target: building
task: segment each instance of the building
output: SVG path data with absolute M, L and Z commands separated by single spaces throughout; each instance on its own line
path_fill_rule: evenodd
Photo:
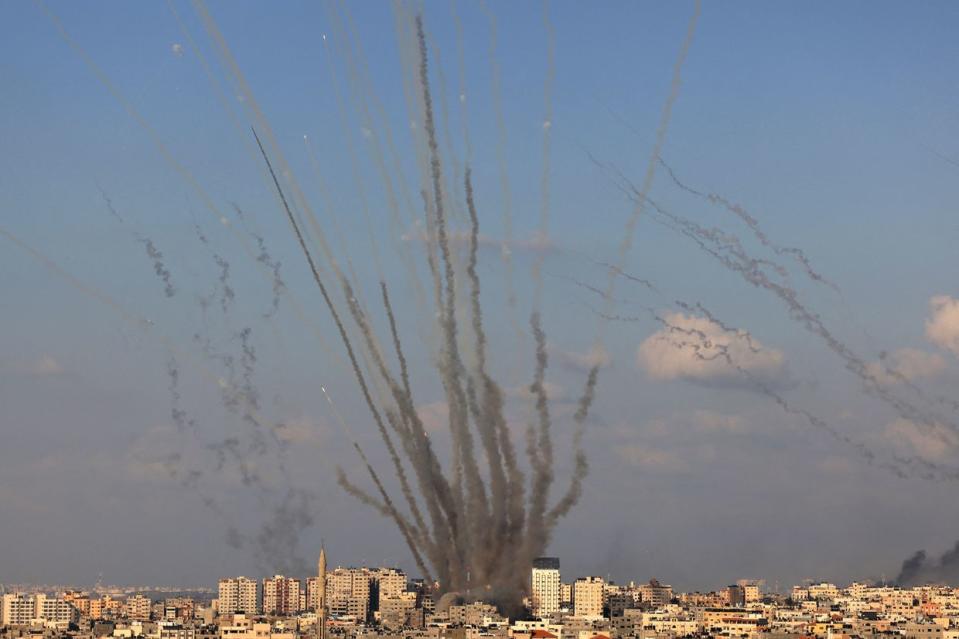
M 2 596 L 2 608 L 0 608 L 0 625 L 10 626 L 13 625 L 29 625 L 35 616 L 35 598 L 31 595 L 24 593 L 9 593 Z
M 540 557 L 533 560 L 531 572 L 531 612 L 534 617 L 546 618 L 560 610 L 561 593 L 560 562 L 558 558 L 552 557 Z
M 263 601 L 262 609 L 264 614 L 283 616 L 291 616 L 297 614 L 301 611 L 301 583 L 299 579 L 285 577 L 281 575 L 276 575 L 271 578 L 264 578 L 262 591 Z
M 178 622 L 168 621 L 160 621 L 157 626 L 157 632 L 154 636 L 158 639 L 195 639 L 195 628 L 191 626 L 184 626 Z
M 220 579 L 218 586 L 218 598 L 219 614 L 224 615 L 240 613 L 252 615 L 260 613 L 260 589 L 258 581 L 241 576 L 234 578 Z
M 137 594 L 127 599 L 126 606 L 126 611 L 127 617 L 133 620 L 144 621 L 149 621 L 151 616 L 152 600 L 141 594 Z
M 640 592 L 641 600 L 647 607 L 654 608 L 659 608 L 665 606 L 672 600 L 673 596 L 672 586 L 667 585 L 663 585 L 655 579 L 651 579 L 647 584 L 640 586 Z
M 30 625 L 36 622 L 64 626 L 76 620 L 78 616 L 76 608 L 65 598 L 51 597 L 43 593 L 28 594 L 24 593 L 9 593 L 3 595 L 0 607 L 0 625 Z
M 604 580 L 600 577 L 591 576 L 577 579 L 573 585 L 573 604 L 575 617 L 590 618 L 598 618 L 603 616 Z
M 327 573 L 326 584 L 326 590 L 327 610 L 330 615 L 339 617 L 348 616 L 358 621 L 366 621 L 369 615 L 370 607 L 371 573 L 367 568 L 347 568 L 339 567 Z
M 387 629 L 397 629 L 405 627 L 416 627 L 422 625 L 422 615 L 417 618 L 416 610 L 423 611 L 416 606 L 418 594 L 414 592 L 404 592 L 397 596 L 380 597 L 378 611 L 378 616 L 381 626 Z
M 451 605 L 448 612 L 450 624 L 463 626 L 486 627 L 496 624 L 506 624 L 506 619 L 500 615 L 493 605 L 481 602 L 471 602 L 473 603 L 458 605 Z
M 746 601 L 745 596 L 745 591 L 743 587 L 737 584 L 729 585 L 725 590 L 725 601 L 727 606 L 734 607 L 740 607 L 744 606 Z

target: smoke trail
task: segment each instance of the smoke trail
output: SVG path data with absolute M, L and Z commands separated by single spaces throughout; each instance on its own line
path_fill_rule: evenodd
M 586 421 L 594 400 L 598 379 L 599 365 L 594 365 L 589 371 L 583 393 L 578 401 L 577 410 L 574 416 L 575 429 L 573 439 L 574 469 L 567 491 L 548 514 L 548 532 L 555 525 L 558 519 L 566 515 L 582 496 L 582 485 L 588 473 L 589 467 L 585 452 L 582 447 Z
M 152 321 L 129 312 L 104 293 L 85 284 L 55 262 L 26 244 L 1 227 L 0 234 L 36 259 L 47 268 L 86 295 L 102 303 L 130 324 L 146 329 L 156 329 Z M 259 505 L 265 508 L 266 496 L 271 492 L 256 468 L 247 462 L 239 438 L 230 436 L 221 442 L 208 444 L 206 448 L 215 456 L 215 471 L 222 471 L 230 460 L 235 462 L 243 485 L 257 489 L 256 498 Z M 171 398 L 171 417 L 178 432 L 189 430 L 198 431 L 197 422 L 182 408 L 180 390 L 180 373 L 174 352 L 187 357 L 192 353 L 183 351 L 162 334 L 154 330 L 153 334 L 171 354 L 167 362 L 168 388 Z M 163 462 L 168 471 L 174 471 L 180 485 L 196 492 L 204 506 L 220 518 L 227 518 L 224 509 L 214 498 L 204 493 L 200 485 L 203 473 L 195 469 L 179 469 L 183 459 L 181 453 L 173 453 Z M 311 516 L 305 502 L 314 499 L 305 491 L 289 488 L 288 493 L 297 497 L 292 497 L 278 507 L 279 516 L 286 517 L 288 521 L 305 521 Z M 223 394 L 225 407 L 243 401 L 252 419 L 259 423 L 265 422 L 256 412 L 255 406 L 250 406 L 248 394 L 238 390 L 231 392 L 231 382 L 214 374 L 201 365 L 200 369 L 207 377 L 215 379 Z M 217 353 L 197 335 L 200 349 L 209 359 L 220 362 L 230 371 L 234 370 L 232 356 Z M 226 535 L 228 544 L 238 548 L 246 539 L 231 525 Z M 256 361 L 249 344 L 246 355 L 251 366 Z M 297 535 L 303 526 L 297 526 Z M 262 548 L 260 552 L 273 552 Z
M 536 362 L 534 378 L 529 390 L 534 395 L 538 424 L 538 438 L 531 427 L 528 433 L 528 451 L 534 471 L 531 490 L 531 503 L 529 516 L 530 544 L 543 544 L 543 526 L 549 487 L 552 482 L 553 453 L 550 436 L 551 421 L 548 404 L 548 399 L 544 384 L 548 360 L 545 335 L 541 327 L 540 313 L 535 312 L 531 315 L 530 324 L 535 343 L 535 358 Z
M 220 292 L 220 305 L 223 313 L 226 314 L 235 299 L 235 292 L 230 283 L 230 265 L 228 261 L 218 254 L 214 254 L 213 258 L 220 271 L 218 279 Z
M 394 350 L 400 366 L 402 389 L 388 374 L 383 365 L 380 372 L 389 384 L 401 416 L 407 427 L 407 433 L 401 439 L 407 456 L 411 461 L 433 528 L 433 539 L 429 539 L 429 531 L 421 523 L 420 528 L 432 562 L 440 571 L 440 578 L 447 578 L 450 560 L 445 550 L 446 544 L 441 541 L 444 537 L 450 540 L 454 557 L 458 550 L 456 511 L 452 503 L 450 488 L 443 476 L 429 440 L 425 435 L 425 428 L 416 410 L 410 383 L 407 362 L 404 354 L 386 284 L 381 281 L 381 291 L 383 303 L 388 319 Z M 443 511 L 450 517 L 450 521 L 444 520 Z
M 167 298 L 171 298 L 177 293 L 173 282 L 171 272 L 165 267 L 163 254 L 151 239 L 134 230 L 131 232 L 138 243 L 142 245 L 153 266 L 154 272 L 164 285 L 164 293 Z M 102 198 L 111 215 L 123 225 L 127 226 L 126 222 L 116 209 L 111 199 L 105 191 L 98 186 Z
M 471 313 L 477 362 L 477 372 L 481 382 L 483 399 L 479 423 L 490 469 L 490 476 L 493 524 L 491 530 L 494 539 L 510 541 L 523 529 L 524 477 L 518 466 L 515 452 L 503 414 L 503 399 L 501 390 L 488 373 L 487 366 L 487 338 L 483 324 L 480 280 L 476 269 L 479 234 L 479 223 L 471 177 L 471 168 L 467 164 L 464 175 L 464 185 L 467 207 L 471 225 L 469 255 L 467 274 L 470 284 Z
M 272 177 L 279 196 L 284 206 L 284 210 L 306 259 L 314 280 L 335 323 L 347 353 L 355 376 L 359 384 L 366 403 L 394 462 L 394 467 L 399 477 L 404 475 L 395 447 L 372 398 L 368 386 L 360 369 L 350 340 L 344 326 L 321 277 L 296 220 L 287 202 L 268 157 L 254 129 L 253 134 Z M 387 497 L 385 489 L 381 489 L 384 501 L 418 563 L 422 563 L 419 551 L 409 531 L 409 525 Z
M 626 224 L 622 241 L 619 249 L 618 266 L 622 268 L 631 249 L 634 239 L 636 226 L 644 207 L 655 176 L 657 161 L 661 154 L 665 141 L 673 106 L 678 96 L 681 83 L 681 71 L 691 46 L 697 23 L 701 10 L 701 0 L 695 0 L 694 11 L 687 28 L 687 32 L 674 66 L 670 91 L 663 107 L 652 153 L 647 166 L 642 185 L 639 191 L 640 197 Z M 612 295 L 615 284 L 615 278 L 611 273 L 608 285 L 608 292 Z
M 442 323 L 445 339 L 442 370 L 446 394 L 450 400 L 449 405 L 451 429 L 458 447 L 462 462 L 471 519 L 468 523 L 471 537 L 479 537 L 488 515 L 486 492 L 475 461 L 472 437 L 469 427 L 467 402 L 460 378 L 461 363 L 457 344 L 455 308 L 456 300 L 455 279 L 446 226 L 446 218 L 443 201 L 441 164 L 436 136 L 428 77 L 428 56 L 422 16 L 417 14 L 415 21 L 420 58 L 419 63 L 419 77 L 424 113 L 424 127 L 427 139 L 433 190 L 433 200 L 438 244 L 444 267 L 445 289 L 445 310 Z
M 799 299 L 798 293 L 787 282 L 774 281 L 763 268 L 769 267 L 781 276 L 785 270 L 782 266 L 767 260 L 754 258 L 746 252 L 737 236 L 726 233 L 717 228 L 704 227 L 689 219 L 669 211 L 647 196 L 643 196 L 627 177 L 614 168 L 620 180 L 619 187 L 638 203 L 643 200 L 654 212 L 654 221 L 688 238 L 702 251 L 713 258 L 728 270 L 738 275 L 748 284 L 771 293 L 785 305 L 790 317 L 811 334 L 817 337 L 844 362 L 844 367 L 861 381 L 864 392 L 882 401 L 899 416 L 933 430 L 940 424 L 959 434 L 959 426 L 932 411 L 928 411 L 896 395 L 873 374 L 863 359 L 833 334 L 818 314 L 807 308 Z M 929 397 L 918 387 L 910 384 L 907 388 L 920 400 L 929 401 Z M 609 170 L 609 165 L 599 165 Z
M 547 39 L 547 68 L 544 86 L 544 117 L 542 125 L 543 132 L 542 155 L 542 171 L 540 180 L 541 202 L 539 226 L 539 236 L 545 239 L 549 233 L 550 185 L 549 181 L 550 173 L 550 164 L 551 134 L 553 116 L 552 103 L 552 93 L 555 76 L 555 31 L 550 21 L 548 0 L 543 1 L 543 24 Z M 538 309 L 541 305 L 543 293 L 542 268 L 545 257 L 545 252 L 539 252 L 536 256 L 532 270 L 532 275 L 534 282 L 533 308 Z
M 457 49 L 457 61 L 459 88 L 459 100 L 461 115 L 462 133 L 465 151 L 465 161 L 467 168 L 472 161 L 472 144 L 469 130 L 468 99 L 466 87 L 465 59 L 463 25 L 458 13 L 455 0 L 452 1 L 450 7 L 455 28 Z
M 485 0 L 480 0 L 480 7 L 488 17 L 490 36 L 489 53 L 492 97 L 496 118 L 497 133 L 496 152 L 500 175 L 500 184 L 503 201 L 502 223 L 503 227 L 503 243 L 501 247 L 501 254 L 506 272 L 507 301 L 515 316 L 516 296 L 514 281 L 512 255 L 509 247 L 512 242 L 513 231 L 512 210 L 512 198 L 507 163 L 507 133 L 502 105 L 502 95 L 500 75 L 500 68 L 497 57 L 497 25 L 496 16 Z M 516 333 L 522 334 L 518 323 L 513 316 Z
M 703 361 L 723 360 L 727 365 L 745 378 L 750 384 L 750 388 L 773 401 L 786 413 L 801 417 L 813 427 L 824 432 L 837 441 L 849 447 L 869 465 L 888 471 L 900 478 L 914 477 L 927 480 L 946 481 L 959 481 L 959 470 L 943 466 L 915 456 L 891 455 L 891 461 L 881 461 L 875 452 L 864 443 L 842 433 L 821 418 L 804 409 L 793 406 L 779 393 L 735 360 L 728 344 L 718 343 L 704 332 L 693 327 L 683 327 L 672 323 L 650 307 L 644 307 L 649 316 L 670 332 L 694 338 L 693 342 L 682 339 L 671 342 L 679 349 L 689 348 L 694 357 Z M 733 328 L 721 321 L 700 303 L 691 304 L 677 300 L 674 304 L 691 313 L 695 308 L 719 328 L 743 340 L 753 352 L 759 352 L 747 331 Z M 606 321 L 636 322 L 643 318 L 632 316 L 610 315 L 593 310 L 598 315 Z
M 172 281 L 172 276 L 169 270 L 165 266 L 163 260 L 163 255 L 156 247 L 154 243 L 151 239 L 144 237 L 139 237 L 138 240 L 144 247 L 148 257 L 152 260 L 155 274 L 161 279 L 164 285 L 164 293 L 167 298 L 171 298 L 176 294 L 176 289 Z
M 263 314 L 264 319 L 271 319 L 279 311 L 280 297 L 287 288 L 281 273 L 281 262 L 273 258 L 268 250 L 263 236 L 249 228 L 246 221 L 246 216 L 241 208 L 234 202 L 233 207 L 235 212 L 256 244 L 257 250 L 256 261 L 266 267 L 272 275 L 271 289 L 272 293 L 271 305 L 268 311 Z
M 826 278 L 814 269 L 809 259 L 801 249 L 793 247 L 783 247 L 771 241 L 760 226 L 758 220 L 740 205 L 732 202 L 720 195 L 713 193 L 706 193 L 692 188 L 680 181 L 672 168 L 660 156 L 659 161 L 672 180 L 681 190 L 706 200 L 712 204 L 721 206 L 742 220 L 761 244 L 780 256 L 790 256 L 795 260 L 810 279 L 831 288 L 838 293 L 841 292 L 838 286 Z
M 167 373 L 169 380 L 168 388 L 171 398 L 171 417 L 177 430 L 182 434 L 188 430 L 196 432 L 197 428 L 196 421 L 188 416 L 187 412 L 182 407 L 182 399 L 179 387 L 179 368 L 175 358 L 172 354 L 168 357 L 167 364 Z

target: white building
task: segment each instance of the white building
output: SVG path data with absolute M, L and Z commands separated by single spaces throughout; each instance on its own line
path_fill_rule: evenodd
M 560 610 L 561 589 L 560 570 L 560 563 L 558 558 L 552 557 L 540 557 L 533 560 L 533 564 L 531 572 L 531 612 L 534 617 L 546 618 Z
M 9 593 L 2 596 L 2 608 L 0 608 L 0 625 L 29 625 L 36 615 L 35 600 L 34 596 L 24 593 Z

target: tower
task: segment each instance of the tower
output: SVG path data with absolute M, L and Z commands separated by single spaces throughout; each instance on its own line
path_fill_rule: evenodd
M 552 557 L 538 557 L 533 560 L 531 574 L 531 611 L 534 617 L 547 618 L 560 610 L 560 562 L 558 558 Z
M 326 612 L 327 608 L 326 595 L 326 568 L 327 566 L 325 548 L 322 544 L 318 562 L 318 601 L 316 613 L 317 617 L 315 639 L 326 639 Z

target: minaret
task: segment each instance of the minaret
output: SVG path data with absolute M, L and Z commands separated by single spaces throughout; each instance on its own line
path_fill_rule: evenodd
M 326 639 L 326 558 L 325 548 L 322 544 L 318 562 L 318 598 L 316 614 L 317 618 L 315 635 L 315 639 Z

